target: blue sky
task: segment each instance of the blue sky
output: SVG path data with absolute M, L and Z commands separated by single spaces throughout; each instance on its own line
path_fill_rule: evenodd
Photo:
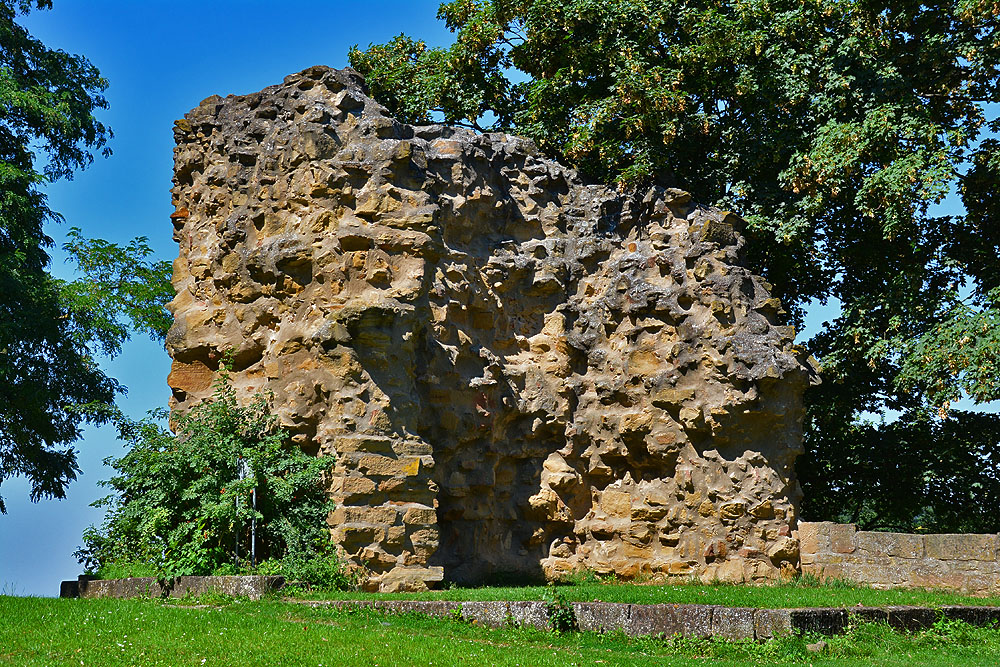
M 23 21 L 31 33 L 51 47 L 86 56 L 111 83 L 106 95 L 111 106 L 100 118 L 114 129 L 113 157 L 101 159 L 72 180 L 47 187 L 51 207 L 66 217 L 64 225 L 50 225 L 48 232 L 60 247 L 70 226 L 82 227 L 86 235 L 123 243 L 136 236 L 147 236 L 158 257 L 171 260 L 178 254 L 169 223 L 173 141 L 171 124 L 209 95 L 248 94 L 281 81 L 286 75 L 320 63 L 343 68 L 350 45 L 383 42 L 402 32 L 420 36 L 432 44 L 449 42 L 449 33 L 435 18 L 438 0 L 367 0 L 360 2 L 279 3 L 259 1 L 55 0 L 53 10 L 32 13 Z M 81 570 L 71 553 L 79 547 L 82 530 L 101 519 L 101 513 L 88 505 L 106 493 L 96 482 L 109 476 L 101 460 L 124 452 L 111 428 L 89 428 L 78 446 L 83 475 L 70 487 L 65 501 L 27 502 L 28 485 L 17 479 L 2 484 L 9 514 L 0 517 L 0 592 L 28 595 L 57 595 L 60 579 L 74 578 Z M 121 355 L 104 366 L 130 389 L 121 406 L 135 418 L 167 402 L 169 359 L 159 344 L 140 339 L 128 344 Z M 58 276 L 72 277 L 61 252 L 54 251 L 52 269 Z

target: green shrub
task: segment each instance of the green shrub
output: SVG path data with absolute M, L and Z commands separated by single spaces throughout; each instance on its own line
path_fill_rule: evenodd
M 247 405 L 238 404 L 228 369 L 222 368 L 213 397 L 176 418 L 176 436 L 151 419 L 136 421 L 120 418 L 119 430 L 131 449 L 122 457 L 105 460 L 118 473 L 102 484 L 115 492 L 93 504 L 110 510 L 101 526 L 88 528 L 83 535 L 84 546 L 74 554 L 88 570 L 103 575 L 133 570 L 165 578 L 186 575 L 251 572 L 251 524 L 255 520 L 256 556 L 263 569 L 316 586 L 343 586 L 348 579 L 334 553 L 324 521 L 333 507 L 325 491 L 324 477 L 331 459 L 308 456 L 292 444 L 269 411 L 265 397 L 257 394 Z M 256 490 L 256 508 L 251 498 Z

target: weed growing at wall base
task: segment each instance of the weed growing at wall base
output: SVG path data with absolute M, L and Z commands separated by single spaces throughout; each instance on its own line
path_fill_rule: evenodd
M 577 629 L 577 622 L 572 605 L 568 603 L 564 595 L 551 584 L 546 588 L 543 598 L 549 613 L 550 623 L 554 631 L 558 633 L 570 632 Z

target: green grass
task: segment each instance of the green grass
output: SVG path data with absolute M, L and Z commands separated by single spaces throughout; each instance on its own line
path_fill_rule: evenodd
M 807 579 L 785 584 L 758 586 L 727 584 L 706 585 L 690 583 L 670 585 L 638 585 L 631 583 L 599 583 L 591 582 L 558 586 L 558 590 L 567 601 L 594 601 L 644 604 L 667 603 L 692 603 L 762 608 L 832 607 L 907 605 L 935 607 L 954 604 L 1000 606 L 1000 598 L 976 598 L 948 592 L 905 589 L 879 590 L 840 583 L 817 585 Z M 543 600 L 546 586 L 461 588 L 421 593 L 378 594 L 340 591 L 301 594 L 301 597 L 313 599 L 412 599 L 468 601 L 511 600 Z
M 765 643 L 670 639 L 637 639 L 581 633 L 560 635 L 534 630 L 504 629 L 492 630 L 449 619 L 432 619 L 416 615 L 390 616 L 367 611 L 347 612 L 273 601 L 252 602 L 214 599 L 215 606 L 170 605 L 151 600 L 80 600 L 0 597 L 0 665 L 34 666 L 39 665 L 147 666 L 166 665 L 266 665 L 270 666 L 393 665 L 632 665 L 637 664 L 682 665 L 810 664 L 815 665 L 981 665 L 994 664 L 1000 651 L 1000 630 L 975 628 L 956 622 L 943 622 L 931 630 L 909 635 L 895 633 L 885 626 L 863 624 L 844 636 L 827 638 L 828 646 L 821 655 L 808 652 L 805 645 L 818 637 L 791 637 Z

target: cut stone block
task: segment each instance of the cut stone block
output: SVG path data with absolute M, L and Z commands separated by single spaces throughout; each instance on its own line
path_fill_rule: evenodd
M 626 633 L 630 625 L 630 614 L 632 605 L 615 603 L 589 602 L 576 602 L 572 605 L 579 629 L 583 631 L 587 631 L 604 633 L 619 630 Z

